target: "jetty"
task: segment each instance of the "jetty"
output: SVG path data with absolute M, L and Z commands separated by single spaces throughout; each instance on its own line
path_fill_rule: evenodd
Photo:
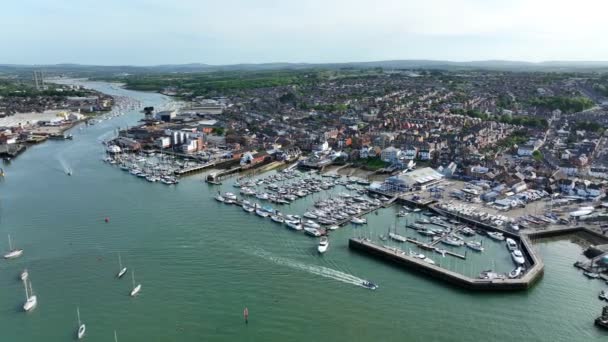
M 391 248 L 379 245 L 366 238 L 351 238 L 349 241 L 349 248 L 415 271 L 420 273 L 446 282 L 459 287 L 475 291 L 517 291 L 526 290 L 532 287 L 535 282 L 542 276 L 544 269 L 543 265 L 535 257 L 531 268 L 520 278 L 514 279 L 510 279 L 506 277 L 497 277 L 490 279 L 481 279 L 471 278 L 461 274 L 444 268 L 440 266 L 431 264 L 395 248 Z

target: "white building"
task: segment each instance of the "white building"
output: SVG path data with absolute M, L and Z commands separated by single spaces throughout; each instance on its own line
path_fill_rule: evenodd
M 158 146 L 160 148 L 167 148 L 171 146 L 171 139 L 168 137 L 161 137 L 156 140 L 156 146 Z
M 329 150 L 329 145 L 327 141 L 325 141 L 322 143 L 316 144 L 312 146 L 312 150 L 315 152 L 325 152 Z
M 400 153 L 400 150 L 394 147 L 391 146 L 386 148 L 381 152 L 381 160 L 387 162 L 394 162 L 398 160 L 398 157 Z

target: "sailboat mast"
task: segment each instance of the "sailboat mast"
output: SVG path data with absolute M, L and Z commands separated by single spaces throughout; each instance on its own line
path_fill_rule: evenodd
M 26 279 L 23 280 L 25 291 L 26 297 L 26 301 L 29 300 L 28 290 L 27 281 Z
M 114 331 L 114 338 L 115 342 L 117 342 L 117 334 L 115 329 Z
M 132 271 L 132 278 L 133 288 L 135 288 L 134 273 L 134 271 Z
M 13 250 L 12 245 L 11 237 L 9 233 L 8 235 L 9 247 L 9 251 L 12 251 Z
M 32 296 L 33 296 L 33 292 L 31 280 L 29 282 L 29 295 Z
M 81 324 L 80 314 L 79 311 L 79 307 L 77 307 L 77 311 L 78 323 L 79 328 Z
M 122 269 L 121 256 L 119 252 L 119 273 Z

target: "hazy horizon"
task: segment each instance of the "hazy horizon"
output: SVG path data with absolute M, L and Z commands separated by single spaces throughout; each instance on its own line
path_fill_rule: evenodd
M 185 0 L 176 4 L 158 0 L 132 0 L 127 3 L 117 0 L 72 2 L 65 0 L 23 0 L 4 4 L 0 19 L 7 27 L 20 28 L 0 37 L 0 44 L 4 49 L 0 64 L 74 64 L 118 66 L 122 65 L 143 66 L 198 63 L 216 65 L 272 63 L 340 63 L 397 60 L 426 60 L 464 62 L 492 60 L 538 62 L 543 61 L 594 62 L 608 61 L 608 45 L 601 44 L 603 37 L 608 31 L 603 23 L 608 4 L 597 0 L 580 0 L 575 5 L 565 0 L 515 0 L 508 3 L 491 0 L 428 0 L 423 3 L 409 0 L 336 0 L 328 3 L 318 0 L 290 3 L 274 0 L 229 0 L 221 2 Z

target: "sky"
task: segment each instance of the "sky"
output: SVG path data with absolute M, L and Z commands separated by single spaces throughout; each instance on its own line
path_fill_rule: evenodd
M 144 65 L 202 63 L 218 65 L 244 63 L 297 62 L 317 63 L 417 59 L 464 61 L 489 60 L 552 61 L 608 61 L 607 24 L 608 0 L 277 0 L 10 0 L 0 5 L 0 64 L 40 64 L 73 63 L 103 65 Z

